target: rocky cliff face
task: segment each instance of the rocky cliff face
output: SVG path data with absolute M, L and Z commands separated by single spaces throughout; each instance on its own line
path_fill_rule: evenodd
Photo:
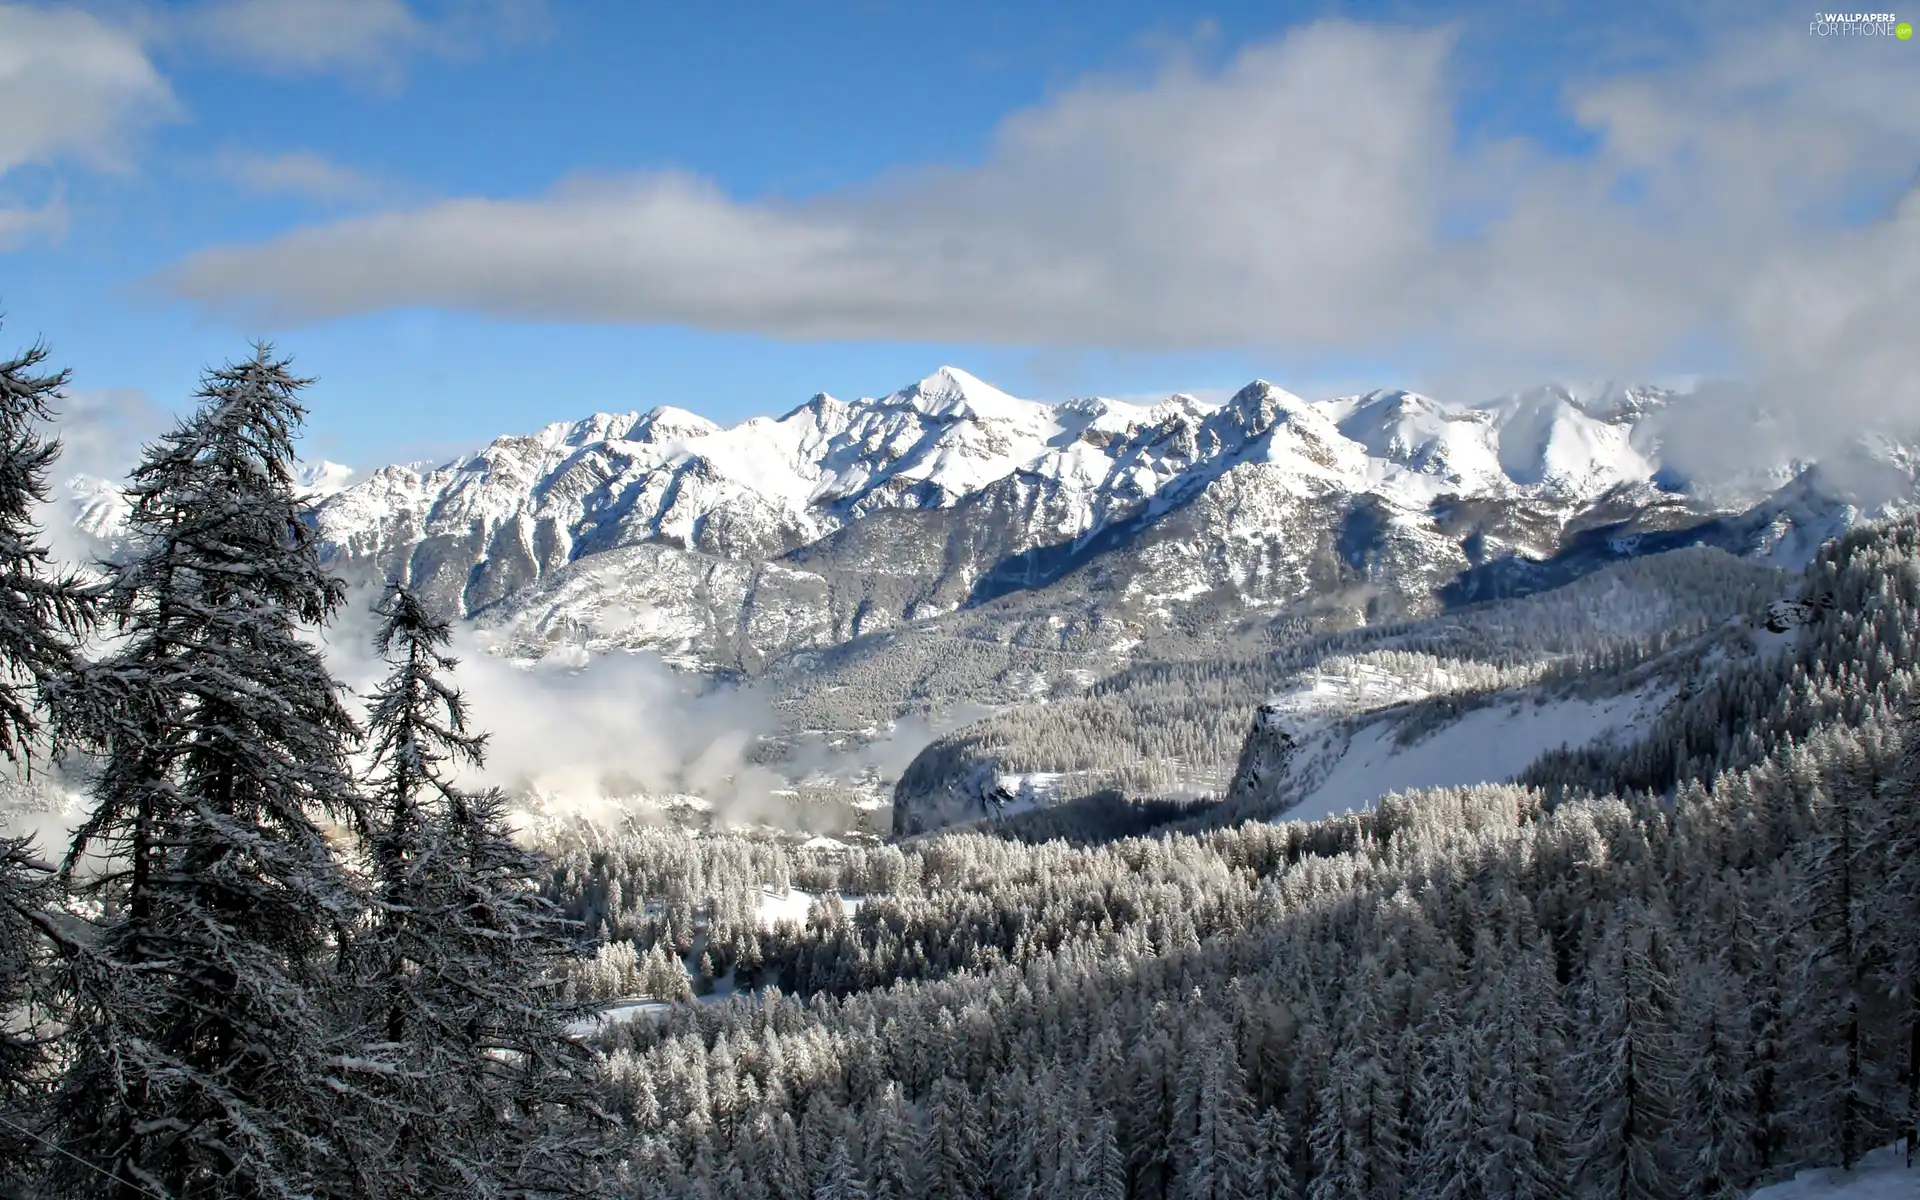
M 1248 794 L 1281 779 L 1304 740 L 1303 731 L 1288 720 L 1285 712 L 1277 704 L 1267 703 L 1258 708 L 1227 789 L 1228 796 Z

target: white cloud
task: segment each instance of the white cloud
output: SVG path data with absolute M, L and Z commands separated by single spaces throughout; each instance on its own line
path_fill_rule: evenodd
M 1920 419 L 1920 339 L 1883 336 L 1913 323 L 1916 222 L 1840 220 L 1864 196 L 1890 194 L 1920 161 L 1920 81 L 1899 44 L 1811 39 L 1799 27 L 1720 35 L 1698 55 L 1570 86 L 1566 102 L 1598 147 L 1578 158 L 1524 140 L 1465 146 L 1450 116 L 1457 96 L 1447 32 L 1322 22 L 1245 51 L 1215 73 L 1177 62 L 1146 87 L 1094 81 L 1007 120 L 982 166 L 936 171 L 807 203 L 741 203 L 701 179 L 672 174 L 568 185 L 537 199 L 460 199 L 299 230 L 263 244 L 209 248 L 167 272 L 165 286 L 201 304 L 287 323 L 404 306 L 435 306 L 513 318 L 679 324 L 797 338 L 885 338 L 1143 350 L 1234 347 L 1375 358 L 1414 347 L 1479 385 L 1555 371 L 1620 375 L 1666 366 L 1677 351 L 1718 339 L 1777 395 L 1840 377 L 1846 397 L 1824 387 L 1823 406 L 1860 415 L 1889 403 Z
M 256 70 L 300 74 L 339 72 L 392 83 L 408 58 L 421 54 L 460 56 L 543 32 L 544 0 L 443 0 L 426 15 L 404 0 L 209 0 L 193 5 L 98 0 L 97 11 L 74 5 L 49 6 L 0 2 L 0 252 L 63 236 L 69 214 L 59 190 L 39 205 L 23 202 L 9 176 L 19 168 L 73 160 L 95 169 L 128 170 L 137 135 L 184 112 L 149 52 L 180 47 L 222 55 Z M 294 153 L 271 157 L 229 156 L 223 165 L 236 180 L 258 192 L 301 195 L 329 201 L 391 199 L 394 193 L 363 176 L 311 154 Z
M 355 169 L 310 152 L 297 151 L 275 155 L 230 152 L 221 156 L 220 166 L 228 176 L 248 190 L 261 195 L 288 195 L 326 202 L 338 202 L 375 199 L 389 190 L 381 181 Z
M 715 802 L 742 820 L 759 813 L 779 781 L 773 773 L 748 761 L 750 745 L 760 736 L 781 726 L 766 698 L 753 688 L 709 687 L 703 680 L 676 672 L 654 656 L 617 654 L 578 659 L 562 654 L 529 669 L 489 652 L 489 639 L 466 626 L 455 626 L 454 650 L 461 663 L 451 679 L 469 701 L 472 727 L 489 736 L 485 768 L 467 772 L 470 783 L 492 783 L 577 805 L 639 795 L 695 794 Z M 377 590 L 357 587 L 323 637 L 333 672 L 363 701 L 392 668 L 372 653 Z
M 737 204 L 700 179 L 671 175 L 567 186 L 540 200 L 460 200 L 299 233 L 266 246 L 219 249 L 189 262 L 173 278 L 182 292 L 213 303 L 257 301 L 285 316 L 325 316 L 389 305 L 433 304 L 556 319 L 674 321 L 800 336 L 869 336 L 1180 344 L 1243 341 L 1265 334 L 1277 287 L 1313 336 L 1337 334 L 1330 321 L 1381 289 L 1421 238 L 1447 134 L 1440 74 L 1444 36 L 1328 25 L 1249 53 L 1215 79 L 1179 66 L 1148 90 L 1094 84 L 1006 123 L 993 161 L 979 170 L 942 172 L 808 206 Z
M 54 470 L 50 498 L 38 521 L 49 549 L 59 561 L 73 567 L 91 564 L 103 549 L 82 527 L 99 528 L 84 515 L 96 504 L 106 503 L 97 515 L 118 514 L 122 506 L 101 485 L 118 485 L 138 461 L 144 445 L 168 429 L 173 416 L 138 389 L 68 389 L 54 405 L 56 420 L 52 430 L 59 439 L 63 450 Z
M 0 177 L 18 167 L 75 157 L 97 168 L 124 168 L 129 135 L 178 114 L 178 104 L 134 33 L 82 11 L 0 4 Z
M 165 432 L 173 422 L 173 414 L 140 389 L 69 389 L 55 405 L 57 421 L 54 427 L 64 449 L 56 471 L 62 477 L 82 474 L 102 479 L 119 481 L 138 461 L 145 445 Z

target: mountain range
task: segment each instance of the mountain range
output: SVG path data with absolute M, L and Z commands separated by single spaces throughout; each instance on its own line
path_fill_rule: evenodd
M 389 466 L 347 483 L 328 467 L 318 521 L 343 567 L 406 578 L 452 612 L 496 629 L 529 653 L 559 643 L 653 650 L 688 668 L 755 675 L 794 651 L 831 647 L 898 625 L 980 607 L 1012 594 L 1057 591 L 1061 624 L 1105 624 L 1107 650 L 1122 655 L 1186 627 L 1220 632 L 1299 607 L 1344 609 L 1370 621 L 1543 586 L 1611 559 L 1701 541 L 1794 568 L 1863 509 L 1809 463 L 1764 464 L 1741 479 L 1677 483 L 1663 473 L 1660 418 L 1682 396 L 1650 387 L 1543 388 L 1463 407 L 1398 390 L 1309 402 L 1259 380 L 1213 405 L 1179 394 L 1153 406 L 1090 398 L 1051 405 L 1016 399 L 957 369 L 947 368 L 882 399 L 847 402 L 822 394 L 778 418 L 756 418 L 727 429 L 678 408 L 594 417 L 511 437 L 439 466 Z
M 1795 461 L 1756 463 L 1736 478 L 1685 479 L 1662 457 L 1666 418 L 1690 397 L 1650 385 L 1551 385 L 1468 404 L 1393 389 L 1310 401 L 1258 380 L 1218 403 L 1178 394 L 1151 405 L 1088 397 L 1050 405 L 1014 397 L 949 366 L 884 398 L 844 401 L 821 393 L 778 418 L 760 417 L 726 428 L 677 407 L 591 417 L 509 437 L 443 463 L 386 466 L 363 474 L 320 462 L 303 475 L 330 558 L 350 578 L 400 577 L 516 659 L 647 650 L 686 671 L 769 686 L 795 731 L 869 736 L 910 713 L 937 719 L 1071 696 L 1134 664 L 1265 653 L 1316 632 L 1424 618 L 1556 587 L 1622 561 L 1687 546 L 1711 546 L 1753 562 L 1797 569 L 1828 539 L 1861 519 L 1913 507 L 1915 457 L 1897 442 L 1862 442 L 1858 457 L 1898 477 L 1891 499 L 1858 497 L 1829 466 Z M 101 480 L 70 481 L 74 527 L 110 544 L 125 516 L 117 488 Z

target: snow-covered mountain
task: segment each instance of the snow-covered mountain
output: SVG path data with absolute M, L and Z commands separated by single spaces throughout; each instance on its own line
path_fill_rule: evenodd
M 1368 619 L 1547 585 L 1614 558 L 1700 540 L 1796 563 L 1867 509 L 1804 474 L 1744 511 L 1662 488 L 1657 417 L 1677 398 L 1657 388 L 1548 387 L 1467 406 L 1394 390 L 1311 402 L 1258 380 L 1220 404 L 1178 395 L 1148 406 L 1095 398 L 1048 405 L 1015 398 L 955 368 L 945 368 L 890 396 L 849 402 L 820 394 L 784 415 L 725 428 L 678 408 L 596 416 L 506 438 L 440 466 L 389 466 L 347 482 L 325 498 L 318 518 L 343 567 L 378 575 L 402 574 L 451 610 L 483 622 L 529 652 L 560 643 L 654 649 L 690 667 L 755 674 L 786 655 L 1019 593 L 1055 594 L 1080 617 L 1090 606 L 1113 623 L 1113 644 L 1145 644 L 1177 627 L 1219 627 L 1304 605 L 1335 605 Z M 83 518 L 104 532 L 106 493 Z
M 387 466 L 360 477 L 327 463 L 310 472 L 321 527 L 341 568 L 376 578 L 397 575 L 527 656 L 561 647 L 651 649 L 691 669 L 757 675 L 788 658 L 944 614 L 1019 610 L 1020 640 L 1034 648 L 1094 654 L 1093 668 L 1182 645 L 1203 647 L 1273 620 L 1371 621 L 1552 586 L 1620 558 L 1702 542 L 1794 567 L 1852 521 L 1912 502 L 1915 457 L 1891 443 L 1862 451 L 1898 482 L 1868 501 L 1804 464 L 1757 464 L 1733 501 L 1724 481 L 1673 483 L 1660 459 L 1660 416 L 1686 398 L 1652 387 L 1547 387 L 1464 406 L 1398 390 L 1310 401 L 1258 380 L 1219 404 L 1179 394 L 1150 406 L 1096 398 L 1046 404 L 1016 398 L 950 366 L 884 398 L 847 401 L 820 394 L 784 415 L 723 427 L 679 408 L 594 416 L 495 441 L 442 465 Z M 74 481 L 73 521 L 85 533 L 110 540 L 124 514 L 115 488 Z

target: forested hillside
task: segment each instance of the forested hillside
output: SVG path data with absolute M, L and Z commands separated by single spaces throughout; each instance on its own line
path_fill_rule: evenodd
M 935 740 L 904 772 L 895 790 L 895 830 L 911 833 L 952 820 L 989 815 L 976 783 L 1003 775 L 1049 777 L 1050 801 L 1067 801 L 1114 787 L 1134 797 L 1176 792 L 1223 795 L 1258 707 L 1277 693 L 1306 690 L 1297 717 L 1316 724 L 1399 706 L 1420 705 L 1423 711 L 1396 713 L 1408 737 L 1508 691 L 1549 680 L 1618 672 L 1725 622 L 1729 614 L 1752 612 L 1794 585 L 1792 575 L 1709 548 L 1696 547 L 1615 564 L 1566 586 L 1522 598 L 1484 603 L 1423 620 L 1381 623 L 1291 639 L 1259 655 L 1226 655 L 1141 664 L 1104 677 L 1081 693 L 1015 706 Z M 1248 815 L 1272 815 L 1288 806 L 1278 795 L 1241 805 Z
M 651 864 L 686 852 L 600 833 L 559 856 L 556 894 L 613 935 L 700 953 L 707 974 L 778 989 L 620 1023 L 604 1033 L 617 1102 L 638 1139 L 630 1184 L 636 1195 L 1507 1196 L 1731 1196 L 1809 1165 L 1847 1165 L 1913 1130 L 1920 1070 L 1920 775 L 1913 724 L 1897 715 L 1913 695 L 1914 525 L 1863 530 L 1825 549 L 1807 582 L 1834 605 L 1782 660 L 1778 720 L 1718 739 L 1746 750 L 1671 792 L 1479 787 L 1400 795 L 1347 819 L 1130 839 L 1083 849 L 956 833 L 880 851 L 778 851 L 778 865 L 718 843 L 698 852 L 725 903 L 704 920 Z M 862 902 L 815 904 L 804 926 L 758 921 L 745 888 L 778 877 Z M 1699 724 L 1699 704 L 1680 704 L 1659 720 L 1637 754 L 1667 760 Z

